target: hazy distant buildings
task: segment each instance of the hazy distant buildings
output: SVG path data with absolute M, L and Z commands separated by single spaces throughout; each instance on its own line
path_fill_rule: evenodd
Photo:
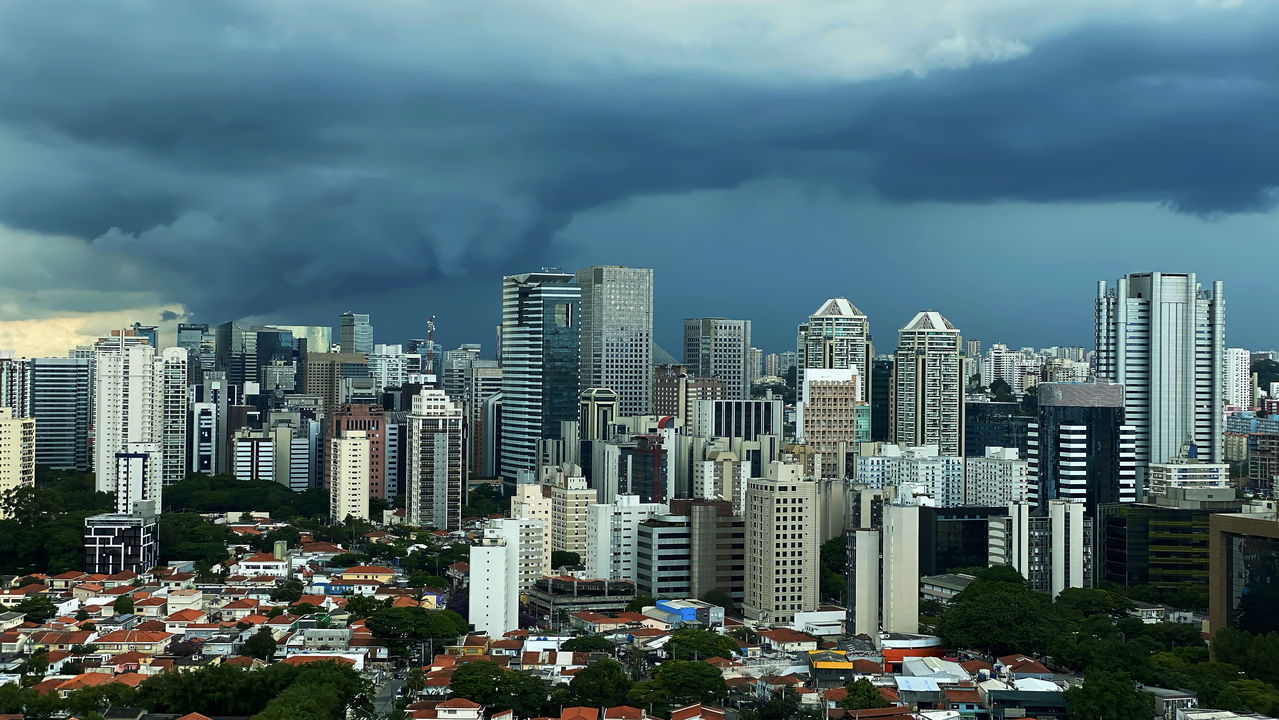
M 895 364 L 893 438 L 896 443 L 916 446 L 937 445 L 942 455 L 959 455 L 963 454 L 964 420 L 964 383 L 960 331 L 939 313 L 932 311 L 919 312 L 900 332 Z
M 595 266 L 578 270 L 575 279 L 580 291 L 581 324 L 580 329 L 580 390 L 591 388 L 608 388 L 618 392 L 620 413 L 625 417 L 651 413 L 652 396 L 653 334 L 653 270 L 618 266 Z M 506 343 L 505 328 L 502 335 Z
M 1227 406 L 1240 409 L 1250 409 L 1256 406 L 1255 399 L 1255 388 L 1252 377 L 1251 362 L 1251 354 L 1248 350 L 1239 348 L 1230 348 L 1225 351 L 1225 401 Z
M 1146 466 L 1153 462 L 1163 462 L 1178 455 L 1184 443 L 1193 441 L 1204 458 L 1219 463 L 1223 456 L 1223 416 L 1225 381 L 1223 283 L 1214 282 L 1210 291 L 1201 287 L 1193 273 L 1153 273 L 1127 274 L 1110 289 L 1104 280 L 1097 284 L 1095 372 L 1099 381 L 1123 384 L 1125 395 L 1125 422 L 1135 428 L 1138 482 L 1144 482 Z

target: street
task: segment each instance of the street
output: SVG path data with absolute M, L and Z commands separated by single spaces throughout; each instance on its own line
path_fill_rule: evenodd
M 379 717 L 386 717 L 394 710 L 397 697 L 397 691 L 406 681 L 395 678 L 393 674 L 388 676 L 386 682 L 380 686 L 373 700 L 373 710 L 375 715 Z

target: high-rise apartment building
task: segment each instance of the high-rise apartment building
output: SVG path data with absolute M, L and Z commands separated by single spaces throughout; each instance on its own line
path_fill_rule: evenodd
M 0 351 L 0 407 L 10 408 L 16 417 L 31 417 L 30 392 L 31 359 L 17 357 L 12 351 Z
M 342 353 L 361 353 L 366 354 L 374 351 L 374 329 L 368 314 L 345 312 L 340 316 L 339 329 L 339 340 Z M 323 348 L 320 352 L 325 352 L 329 348 Z
M 881 537 L 883 560 L 883 589 L 881 606 L 883 629 L 888 632 L 918 633 L 920 507 L 913 505 L 888 504 L 883 509 L 883 526 Z
M 1255 389 L 1252 377 L 1251 362 L 1251 354 L 1248 350 L 1239 348 L 1230 348 L 1225 351 L 1225 401 L 1227 406 L 1239 409 L 1252 409 L 1255 405 Z
M 1091 518 L 1084 514 L 1084 504 L 1059 499 L 1047 501 L 1047 513 L 1038 514 L 1031 503 L 1013 503 L 1008 506 L 1008 515 L 989 518 L 989 565 L 1010 565 L 1026 578 L 1028 587 L 1055 597 L 1065 588 L 1093 586 L 1093 529 Z
M 854 452 L 860 443 L 870 441 L 871 409 L 860 393 L 866 385 L 855 367 L 837 369 L 806 368 L 800 392 L 801 396 L 797 423 L 801 440 L 812 452 L 821 454 L 821 476 L 840 478 L 847 476 L 846 457 Z
M 90 471 L 92 467 L 90 432 L 93 422 L 94 385 L 93 380 L 93 359 L 84 357 L 68 358 L 34 358 L 31 362 L 31 416 L 37 419 L 36 432 L 36 463 L 55 469 Z
M 513 483 L 519 470 L 538 470 L 538 443 L 544 438 L 559 439 L 560 423 L 577 419 L 579 395 L 579 319 L 582 293 L 572 274 L 542 272 L 508 276 L 503 279 L 503 308 L 501 334 L 502 393 L 499 459 L 502 477 Z M 647 374 L 652 370 L 646 363 L 642 370 Z
M 1032 496 L 1028 461 L 1021 458 L 1017 448 L 987 447 L 982 455 L 971 455 L 964 458 L 965 476 L 964 507 L 1006 507 L 1009 503 L 1025 501 Z
M 922 311 L 899 331 L 899 342 L 895 359 L 893 438 L 899 444 L 916 445 L 937 445 L 942 455 L 961 455 L 964 450 L 964 383 L 960 331 L 937 311 Z
M 740 438 L 751 441 L 765 435 L 784 435 L 783 420 L 783 401 L 779 398 L 751 400 L 698 400 L 692 404 L 691 434 L 700 437 L 721 437 Z
M 94 447 L 98 491 L 111 492 L 115 488 L 116 453 L 124 451 L 130 443 L 158 443 L 162 457 L 159 465 L 163 483 L 170 484 L 184 477 L 187 469 L 187 352 L 180 348 L 169 348 L 158 354 L 149 344 L 127 344 L 114 339 L 98 344 L 96 352 Z
M 470 547 L 469 559 L 471 583 L 469 590 L 468 619 L 477 632 L 496 638 L 519 627 L 519 593 L 534 584 L 540 576 L 543 530 L 541 520 L 519 519 L 496 519 L 488 522 L 478 543 Z
M 1050 500 L 1059 498 L 1084 503 L 1086 513 L 1094 514 L 1098 506 L 1105 503 L 1134 502 L 1137 498 L 1137 429 L 1125 420 L 1124 387 L 1110 383 L 1041 383 L 1038 387 L 1038 410 L 1028 429 L 1027 452 L 1032 489 L 1030 502 L 1043 509 Z
M 752 370 L 751 321 L 719 318 L 695 318 L 684 320 L 684 363 L 694 375 L 700 378 L 716 378 L 724 381 L 725 391 L 724 399 L 737 400 L 751 399 Z
M 818 483 L 806 476 L 802 464 L 775 461 L 767 467 L 765 477 L 749 480 L 746 494 L 747 577 L 743 609 L 747 618 L 768 623 L 790 622 L 796 613 L 814 610 L 819 606 L 819 576 L 818 553 L 821 542 L 819 529 L 812 520 L 818 513 L 819 494 Z
M 36 419 L 16 417 L 12 408 L 0 407 L 0 498 L 6 497 L 9 492 L 22 487 L 34 486 L 36 461 Z M 0 505 L 0 518 L 5 517 L 3 505 Z
M 387 431 L 388 419 L 385 411 L 377 405 L 357 404 L 340 406 L 328 415 L 326 420 L 325 437 L 334 439 L 344 437 L 351 431 L 363 432 L 364 443 L 369 452 L 367 478 L 367 493 L 370 498 L 386 498 L 386 460 L 388 449 Z M 334 466 L 326 461 L 324 477 L 325 487 L 331 487 L 329 472 Z
M 592 504 L 588 506 L 586 548 L 583 559 L 588 577 L 615 580 L 636 580 L 637 549 L 639 525 L 653 516 L 667 513 L 667 506 L 659 503 L 643 503 L 637 495 L 619 495 L 614 502 L 605 504 Z
M 868 398 L 873 349 L 867 316 L 845 298 L 833 298 L 828 300 L 798 327 L 797 351 L 794 363 L 797 367 L 796 386 L 802 386 L 807 369 L 838 369 L 855 368 L 861 385 L 859 398 Z M 778 366 L 779 372 L 784 373 L 787 368 Z
M 445 530 L 456 530 L 461 524 L 461 508 L 465 501 L 466 470 L 464 452 L 464 427 L 462 407 L 449 399 L 443 390 L 426 388 L 413 398 L 412 410 L 407 417 L 408 435 L 405 452 L 407 495 L 406 507 L 408 524 Z
M 1095 372 L 1099 381 L 1117 383 L 1124 386 L 1125 422 L 1135 428 L 1139 492 L 1145 480 L 1145 469 L 1151 462 L 1162 462 L 1177 456 L 1186 441 L 1194 442 L 1203 458 L 1219 463 L 1223 458 L 1224 356 L 1224 306 L 1223 283 L 1215 281 L 1210 292 L 1201 286 L 1193 273 L 1155 273 L 1127 274 L 1111 289 L 1104 280 L 1097 284 Z
M 303 394 L 316 396 L 322 399 L 324 409 L 330 410 L 344 403 L 343 396 L 344 380 L 370 378 L 367 357 L 364 353 L 334 353 L 306 352 L 301 359 L 299 384 Z
M 407 380 L 407 371 L 408 359 L 402 345 L 375 344 L 371 352 L 366 355 L 369 376 L 373 378 L 375 386 L 379 391 L 385 388 L 402 386 Z
M 369 521 L 369 488 L 372 469 L 370 465 L 370 440 L 363 430 L 343 430 L 341 435 L 330 438 L 328 452 L 328 486 L 330 498 L 330 520 L 339 524 L 349 517 Z
M 594 266 L 578 270 L 575 278 L 581 294 L 580 374 L 579 389 L 608 388 L 618 392 L 620 413 L 625 417 L 651 413 L 652 397 L 653 333 L 653 273 L 651 269 L 614 266 Z
M 576 553 L 580 558 L 586 554 L 588 531 L 588 508 L 597 501 L 597 491 L 590 487 L 579 466 L 570 464 L 550 468 L 543 480 L 549 481 L 551 506 L 551 551 Z
M 727 386 L 724 380 L 717 377 L 701 377 L 694 375 L 687 365 L 659 365 L 654 367 L 654 414 L 660 417 L 669 416 L 677 418 L 683 426 L 691 419 L 693 404 L 700 400 L 726 399 L 727 394 Z
M 449 396 L 459 403 L 466 402 L 467 383 L 471 368 L 480 358 L 482 347 L 478 344 L 463 344 L 457 348 L 443 352 L 441 386 Z

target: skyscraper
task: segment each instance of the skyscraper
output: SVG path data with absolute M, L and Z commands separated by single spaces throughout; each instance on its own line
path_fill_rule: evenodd
M 93 421 L 93 361 L 89 358 L 34 358 L 31 363 L 31 416 L 37 419 L 36 434 L 36 463 L 56 469 L 90 470 L 93 466 L 90 451 L 90 431 Z
M 1028 499 L 1042 511 L 1049 501 L 1058 498 L 1084 503 L 1088 514 L 1095 515 L 1099 505 L 1105 503 L 1132 502 L 1136 501 L 1136 429 L 1125 421 L 1124 387 L 1108 383 L 1039 383 L 1038 388 L 1038 410 L 1028 429 L 1028 459 L 1032 496 Z
M 818 555 L 821 539 L 813 518 L 817 514 L 819 497 L 818 483 L 806 476 L 802 464 L 775 461 L 767 467 L 765 477 L 749 480 L 746 493 L 746 544 L 747 572 L 743 610 L 747 618 L 769 623 L 790 622 L 796 613 L 815 610 L 819 603 L 819 578 Z
M 8 407 L 0 407 L 0 498 L 6 497 L 9 492 L 21 487 L 33 486 L 35 481 L 36 419 L 15 417 L 13 409 Z M 5 517 L 3 506 L 0 506 L 0 518 Z
M 339 337 L 342 353 L 369 353 L 373 351 L 374 341 L 374 329 L 368 314 L 345 312 L 340 316 Z M 319 351 L 327 351 L 326 348 Z
M 719 318 L 693 318 L 684 320 L 684 363 L 695 376 L 705 378 L 717 378 L 725 382 L 725 399 L 736 400 L 749 399 L 754 374 L 752 370 L 751 321 Z
M 0 407 L 12 408 L 14 417 L 30 417 L 30 383 L 31 363 L 29 359 L 16 357 L 12 351 L 0 351 Z
M 447 530 L 458 529 L 461 524 L 461 508 L 465 501 L 466 470 L 465 466 L 462 407 L 448 398 L 443 390 L 426 388 L 413 398 L 412 409 L 407 418 L 408 436 L 405 452 L 407 495 L 406 507 L 408 524 Z
M 364 430 L 343 430 L 340 435 L 330 438 L 329 443 L 326 477 L 329 485 L 331 522 L 341 523 L 348 517 L 365 520 L 369 520 L 369 488 L 372 471 L 370 464 L 370 442 Z M 379 485 L 382 478 L 378 476 Z
M 870 397 L 871 364 L 873 352 L 867 316 L 845 298 L 831 298 L 820 307 L 798 329 L 796 364 L 797 368 L 796 386 L 802 388 L 806 369 L 838 369 L 855 368 L 861 385 L 859 395 L 862 399 Z M 784 373 L 786 368 L 779 366 L 779 372 Z
M 580 355 L 580 390 L 591 388 L 609 388 L 618 392 L 620 414 L 625 417 L 651 413 L 652 396 L 653 334 L 653 273 L 651 269 L 616 266 L 594 266 L 579 270 L 575 275 L 581 298 Z
M 167 485 L 184 477 L 187 467 L 187 350 L 171 347 L 158 354 L 150 344 L 125 344 L 122 336 L 99 343 L 96 351 L 95 432 L 95 454 L 96 486 L 99 491 L 114 492 L 116 485 L 116 453 L 125 452 L 132 443 L 157 444 L 162 458 L 158 464 L 162 482 Z
M 912 446 L 937 445 L 942 455 L 958 456 L 963 454 L 964 420 L 964 387 L 960 331 L 937 311 L 921 311 L 899 331 L 899 343 L 895 359 L 893 438 L 895 442 Z
M 511 483 L 520 469 L 536 470 L 538 465 L 538 443 L 543 438 L 560 439 L 560 422 L 577 419 L 579 394 L 579 318 L 582 294 L 572 274 L 541 272 L 509 276 L 503 279 L 502 341 L 501 345 L 502 387 L 500 458 L 501 475 Z M 645 362 L 642 371 L 648 376 L 652 370 Z
M 1154 273 L 1128 274 L 1110 289 L 1104 280 L 1097 284 L 1095 369 L 1098 380 L 1124 385 L 1125 422 L 1136 429 L 1138 482 L 1144 484 L 1146 467 L 1152 462 L 1163 462 L 1179 455 L 1184 443 L 1194 442 L 1201 458 L 1220 463 L 1223 457 L 1224 353 L 1224 299 L 1222 282 L 1214 281 L 1211 292 L 1205 291 L 1193 273 Z
M 1251 354 L 1248 350 L 1240 348 L 1230 348 L 1225 351 L 1226 362 L 1225 371 L 1225 401 L 1227 406 L 1242 409 L 1251 409 L 1254 405 L 1254 387 L 1252 379 L 1251 362 Z

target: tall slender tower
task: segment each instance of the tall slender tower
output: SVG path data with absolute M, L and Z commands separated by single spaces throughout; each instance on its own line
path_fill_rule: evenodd
M 573 275 L 554 272 L 539 272 L 504 277 L 501 337 L 502 395 L 499 461 L 502 477 L 512 483 L 520 469 L 536 470 L 538 465 L 538 444 L 542 438 L 559 439 L 560 423 L 577 419 L 579 398 L 579 319 L 582 294 Z M 651 377 L 651 369 L 646 362 L 643 371 Z
M 960 331 L 937 311 L 921 311 L 899 333 L 899 343 L 895 359 L 893 441 L 910 445 L 937 445 L 941 455 L 963 456 L 964 418 L 964 386 Z
M 580 377 L 579 391 L 591 388 L 608 388 L 618 392 L 620 414 L 625 417 L 651 413 L 653 389 L 653 269 L 612 266 L 592 266 L 576 272 L 576 281 L 581 291 Z
M 717 378 L 725 382 L 724 400 L 749 400 L 753 380 L 752 361 L 757 349 L 751 348 L 751 321 L 719 318 L 693 318 L 684 320 L 684 362 L 698 378 Z
M 342 353 L 371 353 L 374 348 L 374 329 L 368 314 L 345 312 L 340 317 L 339 336 Z M 320 352 L 328 352 L 327 348 L 314 349 Z
M 169 484 L 182 478 L 186 473 L 187 385 L 187 351 L 181 348 L 169 348 L 160 353 L 148 344 L 126 344 L 123 336 L 100 341 L 96 347 L 95 408 L 95 456 L 96 486 L 99 491 L 112 492 L 116 490 L 117 454 L 125 452 L 134 444 L 155 444 L 162 456 L 158 468 L 163 484 Z
M 796 386 L 802 388 L 806 369 L 838 369 L 855 368 L 861 385 L 859 395 L 862 399 L 870 397 L 869 383 L 873 350 L 867 316 L 845 298 L 833 298 L 828 300 L 798 327 L 797 348 L 797 371 Z
M 1148 464 L 1165 462 L 1177 456 L 1185 443 L 1194 442 L 1200 457 L 1218 464 L 1223 458 L 1224 346 L 1224 283 L 1215 280 L 1209 293 L 1198 283 L 1194 273 L 1153 273 L 1127 274 L 1110 289 L 1104 280 L 1097 284 L 1095 372 L 1099 381 L 1123 384 L 1125 422 L 1135 428 L 1138 487 L 1144 489 Z
M 426 388 L 413 398 L 411 410 L 407 418 L 408 432 L 406 447 L 407 520 L 410 524 L 446 530 L 458 529 L 461 524 L 461 508 L 465 501 L 466 468 L 465 464 L 462 405 L 454 402 L 440 389 Z

